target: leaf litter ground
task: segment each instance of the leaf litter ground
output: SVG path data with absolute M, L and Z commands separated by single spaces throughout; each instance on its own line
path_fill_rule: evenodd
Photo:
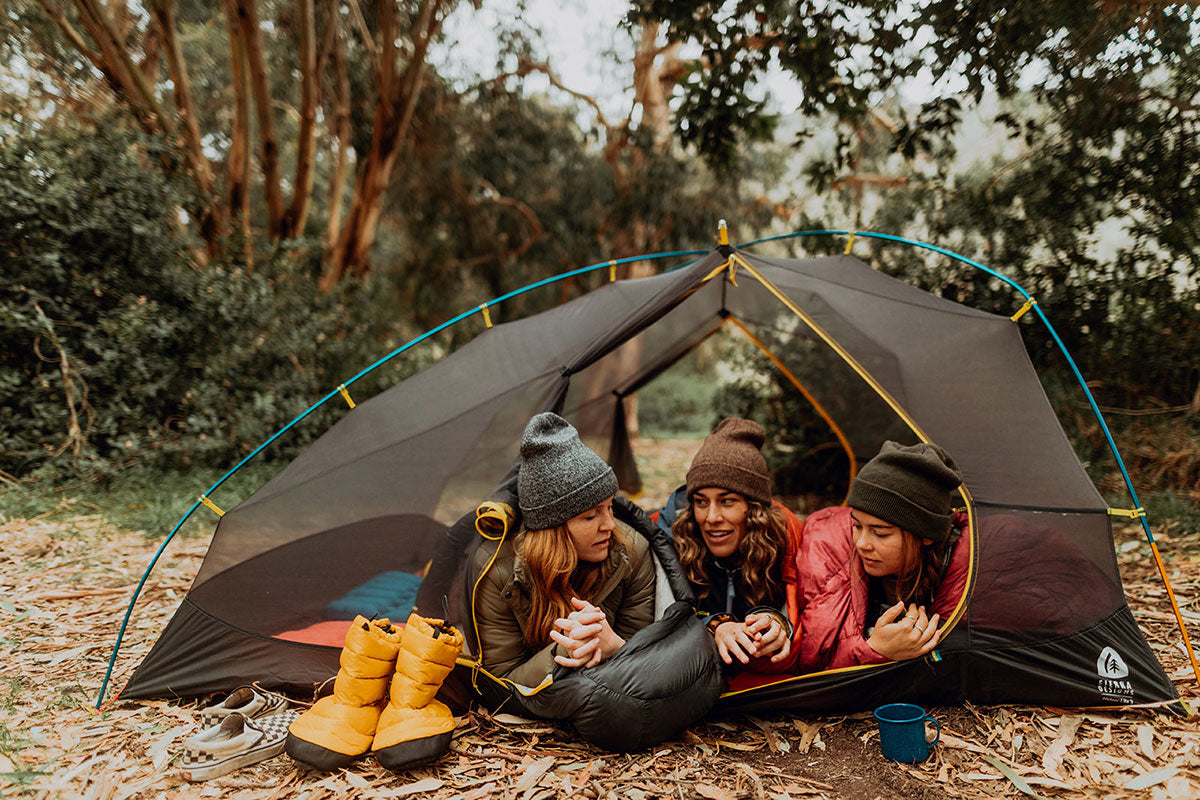
M 71 515 L 68 500 L 56 514 L 0 522 L 0 640 L 6 668 L 0 679 L 0 797 L 78 797 L 90 799 L 228 797 L 250 800 L 311 800 L 339 796 L 530 800 L 572 797 L 785 800 L 789 798 L 989 798 L 994 797 L 1179 798 L 1200 797 L 1200 724 L 1150 710 L 1064 709 L 1036 706 L 931 708 L 942 724 L 942 743 L 925 763 L 913 766 L 890 763 L 879 754 L 877 731 L 869 713 L 829 716 L 714 717 L 648 752 L 627 755 L 604 752 L 549 723 L 475 710 L 462 717 L 449 755 L 434 764 L 397 776 L 367 760 L 332 775 L 312 771 L 283 756 L 204 783 L 188 784 L 177 776 L 181 741 L 196 731 L 200 702 L 121 702 L 97 714 L 92 708 L 128 598 L 159 543 L 140 532 L 116 529 L 99 514 Z M 1119 560 L 1131 608 L 1164 667 L 1192 708 L 1200 695 L 1153 558 L 1137 528 L 1118 531 Z M 148 581 L 132 618 L 114 674 L 118 685 L 130 675 L 173 613 L 199 567 L 208 541 L 193 537 L 172 542 Z M 1155 533 L 1189 626 L 1199 628 L 1200 531 L 1162 530 Z M 699 442 L 677 440 L 642 446 L 648 503 L 665 499 Z

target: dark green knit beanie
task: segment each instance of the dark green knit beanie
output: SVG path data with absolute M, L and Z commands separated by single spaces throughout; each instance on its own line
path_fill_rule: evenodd
M 862 467 L 852 482 L 846 502 L 848 506 L 880 518 L 910 532 L 919 538 L 942 542 L 948 537 L 952 518 L 950 492 L 962 484 L 962 475 L 951 456 L 939 446 L 931 443 L 923 443 L 907 446 L 887 440 L 877 455 Z
M 541 530 L 557 526 L 614 496 L 618 490 L 618 482 L 612 469 L 602 458 L 581 442 L 577 430 L 564 419 L 553 412 L 544 412 L 534 416 L 527 425 L 520 444 L 521 462 L 518 473 L 518 502 L 526 530 Z

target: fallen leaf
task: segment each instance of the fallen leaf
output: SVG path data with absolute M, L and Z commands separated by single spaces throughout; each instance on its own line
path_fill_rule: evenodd
M 732 750 L 750 752 L 760 750 L 763 746 L 760 744 L 750 744 L 740 743 L 719 739 L 716 743 L 720 746 Z
M 362 790 L 369 788 L 372 784 L 367 779 L 356 773 L 348 771 L 346 771 L 343 776 L 347 782 L 352 788 Z
M 1148 760 L 1154 761 L 1155 755 L 1153 742 L 1154 734 L 1151 725 L 1140 725 L 1137 731 L 1138 739 L 1141 750 Z
M 376 798 L 392 798 L 401 797 L 422 792 L 432 792 L 442 787 L 444 781 L 434 778 L 427 778 L 395 788 L 375 791 L 371 795 Z
M 555 762 L 555 757 L 548 756 L 537 760 L 527 766 L 519 778 L 515 786 L 515 791 L 519 793 L 523 793 L 534 787 L 544 774 L 552 768 Z
M 709 800 L 736 800 L 735 796 L 728 791 L 720 787 L 711 784 L 699 783 L 694 788 L 697 794 Z
M 999 759 L 988 755 L 984 755 L 983 759 L 998 769 L 1017 789 L 1026 794 L 1039 800 L 1047 800 L 1045 797 L 1035 792 L 1028 783 L 1010 768 L 1002 763 Z
M 1179 770 L 1177 767 L 1167 767 L 1161 769 L 1139 775 L 1125 784 L 1123 788 L 1130 790 L 1138 790 L 1145 789 L 1168 780 L 1178 774 Z

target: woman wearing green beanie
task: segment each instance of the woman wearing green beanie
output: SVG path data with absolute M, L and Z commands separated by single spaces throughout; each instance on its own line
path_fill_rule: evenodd
M 932 442 L 906 446 L 889 440 L 853 479 L 846 506 L 824 509 L 806 518 L 797 564 L 800 623 L 805 633 L 800 643 L 799 669 L 805 672 L 919 657 L 933 650 L 940 641 L 939 621 L 953 613 L 963 595 L 968 573 L 969 547 L 954 547 L 965 524 L 965 515 L 952 514 L 951 493 L 962 484 L 962 474 L 947 452 Z

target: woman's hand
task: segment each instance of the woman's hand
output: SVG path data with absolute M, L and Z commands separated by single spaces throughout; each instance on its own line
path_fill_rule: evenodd
M 941 632 L 937 629 L 939 614 L 927 617 L 925 608 L 911 605 L 906 608 L 902 601 L 888 609 L 880 616 L 867 643 L 877 652 L 892 660 L 901 660 L 919 657 L 933 650 L 941 640 Z
M 560 618 L 555 621 L 556 630 L 550 632 L 551 638 L 566 650 L 567 656 L 556 655 L 554 660 L 562 666 L 574 668 L 595 666 L 609 657 L 623 646 L 626 641 L 613 631 L 603 611 L 590 603 L 573 597 L 571 603 L 577 609 L 564 618 Z
M 772 663 L 776 663 L 786 658 L 790 652 L 791 642 L 784 627 L 775 615 L 761 612 L 749 614 L 746 619 L 745 624 L 746 630 L 750 635 L 756 647 L 755 657 L 763 658 L 769 656 Z
M 759 655 L 758 648 L 753 635 L 745 622 L 728 621 L 719 624 L 713 632 L 714 639 L 720 656 L 725 664 L 732 664 L 734 657 L 743 664 L 748 664 L 750 659 Z

